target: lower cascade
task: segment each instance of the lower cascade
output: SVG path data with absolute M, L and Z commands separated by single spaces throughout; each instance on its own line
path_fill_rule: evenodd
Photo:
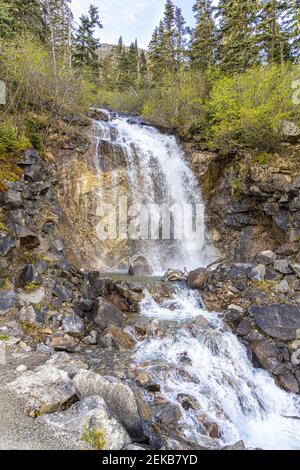
M 163 338 L 155 338 L 140 344 L 136 352 L 136 361 L 141 365 L 147 364 L 147 369 L 154 375 L 161 385 L 162 394 L 172 403 L 184 400 L 179 427 L 185 438 L 196 445 L 205 445 L 214 449 L 214 441 L 203 437 L 202 415 L 208 416 L 212 423 L 216 423 L 218 431 L 215 435 L 224 446 L 243 440 L 247 449 L 286 450 L 300 449 L 300 398 L 296 395 L 289 394 L 278 387 L 272 377 L 265 371 L 254 368 L 247 354 L 246 349 L 222 321 L 221 315 L 210 313 L 201 307 L 201 300 L 198 295 L 185 289 L 179 288 L 171 305 L 169 300 L 159 306 L 149 295 L 142 304 L 142 314 L 147 317 L 156 319 L 163 323 L 168 322 L 169 326 Z
M 162 396 L 175 406 L 181 405 L 177 431 L 191 444 L 212 449 L 244 441 L 246 448 L 257 449 L 300 449 L 300 396 L 287 393 L 279 388 L 269 373 L 254 367 L 245 347 L 223 322 L 220 314 L 207 312 L 203 306 L 200 296 L 184 287 L 177 287 L 173 298 L 158 304 L 148 293 L 141 306 L 141 315 L 159 326 L 152 338 L 138 343 L 134 358 L 136 365 L 146 370 L 158 382 Z M 201 203 L 202 199 L 194 177 L 175 138 L 161 133 L 157 130 L 138 121 L 118 117 L 108 122 L 95 122 L 95 133 L 97 141 L 97 155 L 100 167 L 105 168 L 102 152 L 106 152 L 108 142 L 115 158 L 119 151 L 126 162 L 127 179 L 126 187 L 132 201 L 142 204 Z M 209 239 L 209 235 L 205 234 L 204 246 L 190 252 L 184 241 L 168 242 L 160 240 L 154 241 L 137 241 L 125 247 L 128 258 L 140 251 L 146 256 L 157 273 L 165 272 L 168 268 L 191 269 L 206 265 L 217 257 Z M 204 415 L 212 425 L 212 437 L 208 437 Z M 118 174 L 115 170 L 115 197 L 119 196 Z M 150 393 L 145 399 L 154 402 Z M 105 191 L 111 191 L 111 186 L 102 192 L 105 199 Z M 112 266 L 107 266 L 108 272 Z

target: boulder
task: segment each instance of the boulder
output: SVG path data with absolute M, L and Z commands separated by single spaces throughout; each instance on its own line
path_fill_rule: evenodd
M 291 341 L 297 338 L 297 332 L 300 328 L 300 306 L 289 304 L 267 304 L 263 305 L 254 305 L 249 308 L 249 313 L 253 316 L 258 327 L 271 337 L 287 341 Z
M 15 246 L 16 245 L 15 241 L 8 237 L 0 233 L 0 257 L 2 256 L 6 256 Z
M 259 365 L 260 366 L 265 369 L 268 369 L 270 359 L 274 359 L 278 360 L 281 358 L 278 350 L 275 344 L 271 343 L 266 340 L 261 340 L 263 341 L 258 341 L 251 344 L 251 350 L 254 356 L 254 357 Z
M 247 271 L 247 275 L 250 280 L 259 282 L 264 280 L 266 275 L 266 268 L 264 264 L 260 264 L 260 265 L 255 266 L 248 269 Z
M 290 266 L 290 263 L 285 259 L 281 260 L 279 260 L 275 261 L 274 265 L 274 269 L 282 274 L 292 274 L 293 272 Z
M 23 307 L 22 307 L 19 314 L 19 321 L 22 322 L 28 323 L 34 325 L 38 323 L 39 323 L 38 318 L 38 316 L 33 306 L 31 305 Z
M 125 350 L 132 349 L 136 343 L 133 337 L 122 329 L 115 326 L 116 325 L 112 325 L 106 329 L 103 334 L 99 339 L 98 343 L 102 346 L 108 348 L 114 348 L 119 350 L 121 349 Z
M 299 384 L 297 380 L 292 374 L 288 373 L 284 375 L 282 375 L 277 377 L 277 382 L 279 386 L 288 392 L 295 394 L 299 394 Z
M 291 143 L 296 143 L 299 141 L 300 137 L 300 129 L 294 122 L 286 120 L 283 120 L 281 124 L 281 132 L 283 137 L 285 141 L 287 141 Z
M 64 352 L 58 352 L 53 354 L 49 360 L 45 364 L 45 366 L 52 367 L 62 370 L 68 374 L 70 378 L 73 378 L 79 371 L 88 369 L 88 365 L 81 360 Z
M 14 291 L 8 290 L 2 290 L 4 291 L 0 291 L 0 316 L 5 314 L 15 305 L 17 298 L 16 294 Z
M 45 290 L 43 287 L 39 287 L 32 291 L 25 291 L 18 293 L 18 299 L 21 305 L 32 305 L 30 304 L 36 305 L 41 304 L 45 298 L 46 294 Z
M 78 344 L 78 340 L 67 334 L 57 334 L 52 337 L 51 341 L 49 346 L 55 350 L 58 351 L 62 351 L 73 352 L 76 347 Z
M 276 260 L 277 256 L 276 255 L 273 251 L 269 250 L 267 250 L 258 254 L 256 258 L 259 263 L 265 265 L 269 265 L 273 264 Z
M 153 270 L 148 260 L 143 256 L 139 255 L 130 259 L 129 264 L 129 274 L 133 276 L 150 276 L 153 274 Z
M 63 329 L 68 335 L 76 337 L 80 337 L 84 336 L 85 332 L 85 326 L 83 320 L 73 312 L 64 317 L 62 324 Z
M 98 396 L 90 396 L 76 403 L 65 412 L 59 412 L 43 417 L 42 421 L 46 422 L 57 433 L 72 441 L 77 447 L 85 449 L 117 451 L 123 449 L 123 447 L 131 444 L 131 440 L 128 434 L 119 422 L 112 415 L 103 399 Z
M 7 209 L 12 210 L 18 209 L 23 207 L 23 202 L 22 193 L 19 191 L 11 189 L 8 190 L 4 192 L 1 192 L 0 197 L 0 201 Z
M 165 282 L 182 282 L 187 280 L 187 275 L 183 272 L 179 270 L 169 269 L 162 278 L 162 281 Z
M 74 382 L 78 395 L 81 399 L 93 395 L 97 395 L 104 399 L 110 412 L 116 417 L 129 433 L 135 441 L 143 441 L 144 435 L 141 420 L 139 415 L 137 403 L 133 393 L 129 386 L 124 384 L 119 381 L 110 382 L 94 372 L 86 371 L 81 371 L 74 377 Z
M 188 276 L 187 280 L 188 286 L 190 289 L 196 289 L 203 290 L 206 284 L 208 277 L 209 273 L 207 269 L 205 268 L 200 268 L 196 270 L 189 273 Z
M 90 118 L 98 121 L 102 121 L 107 122 L 111 120 L 111 118 L 109 112 L 105 110 L 96 108 L 90 108 L 88 115 Z
M 26 411 L 32 418 L 43 414 L 54 412 L 70 403 L 75 399 L 76 393 L 75 386 L 69 378 L 67 373 L 54 367 L 46 365 L 25 373 L 12 382 L 8 383 L 8 388 L 17 395 L 25 400 Z
M 17 164 L 19 165 L 17 166 L 24 167 L 34 165 L 39 163 L 40 161 L 40 157 L 38 153 L 35 149 L 27 149 L 23 154 L 21 160 L 18 160 Z
M 177 429 L 178 425 L 179 422 L 182 416 L 182 413 L 179 406 L 173 404 L 169 404 L 165 406 L 164 406 L 157 416 L 158 421 L 163 428 L 169 428 Z
M 54 296 L 58 298 L 61 302 L 66 302 L 70 300 L 71 300 L 71 296 L 66 287 L 63 285 L 59 283 L 56 283 L 54 287 L 52 292 Z
M 238 441 L 238 442 L 232 445 L 225 446 L 225 447 L 221 449 L 224 451 L 242 451 L 246 450 L 245 444 L 244 441 Z
M 36 269 L 34 265 L 30 264 L 31 265 L 26 265 L 24 269 L 21 272 L 18 278 L 17 283 L 18 287 L 23 287 L 29 284 L 41 284 L 42 280 L 41 276 L 40 275 Z
M 297 276 L 298 277 L 300 278 L 300 264 L 295 264 L 291 265 L 291 267 L 293 271 Z
M 119 327 L 123 326 L 123 315 L 121 311 L 113 304 L 109 302 L 102 298 L 98 298 L 95 303 L 93 313 L 93 319 L 95 323 L 99 326 L 101 330 L 105 330 L 112 325 Z

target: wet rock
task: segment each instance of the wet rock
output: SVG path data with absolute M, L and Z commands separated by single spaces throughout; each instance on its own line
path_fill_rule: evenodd
M 225 451 L 242 451 L 246 450 L 245 444 L 244 441 L 238 441 L 238 442 L 232 445 L 225 446 L 222 450 Z
M 292 274 L 293 272 L 290 266 L 290 263 L 286 260 L 276 260 L 274 264 L 274 269 L 279 272 L 283 274 Z
M 250 332 L 252 328 L 253 325 L 250 319 L 245 318 L 244 320 L 243 318 L 235 332 L 238 336 L 247 336 Z
M 281 359 L 280 353 L 279 352 L 275 344 L 271 343 L 266 340 L 262 340 L 251 344 L 251 350 L 254 356 L 254 357 L 260 366 L 265 369 L 268 369 L 270 359 L 274 359 L 278 360 Z
M 161 412 L 158 413 L 157 418 L 159 423 L 165 428 L 177 428 L 179 422 L 181 418 L 182 414 L 179 406 L 171 404 L 169 404 L 163 408 Z
M 41 284 L 42 280 L 42 279 L 39 273 L 36 269 L 34 265 L 31 264 L 26 266 L 25 267 L 21 272 L 18 278 L 17 283 L 18 287 L 23 287 L 29 284 Z
M 65 406 L 73 401 L 76 395 L 76 390 L 73 383 L 69 378 L 67 373 L 54 367 L 42 366 L 32 371 L 27 372 L 8 384 L 9 389 L 15 393 L 20 397 L 24 398 L 26 402 L 26 411 L 30 416 L 34 417 L 53 412 Z
M 150 276 L 153 274 L 153 270 L 149 262 L 145 257 L 140 255 L 135 257 L 131 258 L 129 262 L 129 274 L 133 276 Z
M 110 121 L 110 113 L 105 110 L 100 109 L 96 108 L 91 108 L 88 113 L 88 116 L 91 118 L 95 120 L 107 122 Z
M 85 332 L 85 326 L 83 320 L 73 312 L 64 317 L 64 318 L 62 322 L 62 326 L 64 331 L 71 336 L 78 337 L 84 336 Z
M 291 374 L 288 374 L 277 377 L 277 381 L 278 385 L 288 392 L 296 394 L 300 393 L 299 392 L 299 384 L 296 378 Z
M 294 366 L 300 366 L 300 349 L 297 350 L 292 354 L 291 361 Z
M 59 334 L 53 336 L 49 345 L 52 348 L 57 351 L 62 351 L 73 352 L 76 347 L 78 343 L 73 337 L 66 334 L 65 335 Z
M 64 352 L 59 352 L 52 355 L 52 357 L 43 365 L 50 367 L 54 367 L 60 370 L 62 370 L 68 374 L 70 378 L 73 378 L 80 370 L 84 370 L 88 369 L 88 365 L 81 360 Z
M 1 256 L 5 256 L 16 246 L 15 241 L 8 237 L 0 233 L 0 258 Z
M 98 395 L 103 398 L 109 410 L 122 424 L 136 442 L 143 441 L 144 435 L 141 420 L 139 414 L 136 400 L 132 391 L 128 386 L 118 381 L 110 382 L 99 375 L 95 373 L 87 371 L 81 371 L 74 377 L 74 383 L 80 398 L 83 398 L 94 395 Z
M 182 271 L 178 270 L 169 269 L 165 274 L 162 279 L 163 282 L 179 282 L 186 281 L 187 279 L 187 274 L 183 273 Z
M 201 408 L 199 403 L 197 399 L 191 395 L 185 394 L 180 394 L 177 396 L 177 400 L 183 408 L 183 409 L 187 411 L 193 409 L 191 410 L 196 410 Z
M 201 424 L 201 425 L 205 430 L 208 436 L 214 439 L 216 439 L 220 438 L 220 431 L 218 426 L 217 423 L 213 422 L 214 421 L 209 420 L 207 416 L 203 414 L 202 414 L 198 416 L 199 423 Z
M 256 258 L 259 263 L 265 265 L 269 265 L 273 264 L 276 260 L 277 256 L 276 255 L 273 251 L 269 250 L 266 250 L 257 255 L 257 257 Z
M 146 285 L 146 288 L 155 301 L 160 304 L 166 300 L 175 298 L 174 297 L 174 291 L 169 285 L 160 283 L 151 283 Z
M 296 339 L 298 329 L 300 329 L 300 307 L 292 304 L 273 304 L 271 305 L 260 305 L 250 307 L 249 312 L 255 319 L 257 326 L 263 330 L 267 334 L 271 337 L 287 341 Z
M 114 451 L 123 449 L 124 446 L 131 444 L 131 440 L 128 434 L 117 420 L 112 416 L 103 399 L 98 396 L 90 396 L 75 404 L 65 412 L 58 412 L 42 418 L 49 425 L 58 433 L 72 440 L 80 448 L 91 448 L 95 450 L 110 450 Z
M 14 291 L 9 290 L 5 290 L 1 291 L 0 289 L 0 316 L 6 314 L 15 304 L 17 299 L 16 294 Z
M 123 326 L 123 315 L 121 311 L 111 303 L 102 298 L 98 298 L 95 303 L 94 307 L 93 316 L 93 321 L 99 326 L 101 330 L 105 330 L 107 328 L 112 325 L 119 327 Z
M 207 269 L 205 268 L 200 268 L 190 273 L 189 272 L 187 280 L 188 286 L 190 289 L 197 289 L 202 290 L 204 289 L 207 282 L 209 273 Z
M 98 340 L 98 344 L 102 346 L 102 347 L 118 349 L 125 349 L 123 350 L 131 349 L 136 345 L 135 341 L 132 336 L 127 333 L 122 329 L 113 325 L 112 325 L 106 329 L 103 334 Z

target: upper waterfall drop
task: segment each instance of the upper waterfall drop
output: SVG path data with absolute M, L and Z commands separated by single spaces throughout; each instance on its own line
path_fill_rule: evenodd
M 141 254 L 148 259 L 155 273 L 160 274 L 171 268 L 192 270 L 208 264 L 217 257 L 205 228 L 202 196 L 195 177 L 188 165 L 184 154 L 175 136 L 164 134 L 152 127 L 125 117 L 116 117 L 107 122 L 99 121 L 95 122 L 95 137 L 97 141 L 97 156 L 100 174 L 110 182 L 99 189 L 99 203 L 108 202 L 117 209 L 121 197 L 127 197 L 130 208 L 128 215 L 130 226 L 138 229 L 142 237 L 131 237 L 125 242 L 124 238 L 118 241 L 106 240 L 103 245 L 109 246 L 110 257 L 105 262 L 106 270 L 123 270 L 131 256 Z M 139 223 L 134 221 L 134 211 L 141 208 L 143 228 L 139 227 Z M 161 226 L 163 221 L 167 221 L 168 215 L 170 221 L 166 231 Z M 160 224 L 159 234 L 153 235 L 158 223 Z M 110 162 L 106 161 L 108 153 Z

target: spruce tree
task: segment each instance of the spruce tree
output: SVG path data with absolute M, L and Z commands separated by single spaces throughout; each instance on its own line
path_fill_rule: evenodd
M 211 0 L 198 0 L 193 8 L 196 18 L 196 29 L 193 31 L 190 54 L 192 67 L 203 71 L 215 63 L 216 49 L 216 27 L 214 22 L 212 4 Z
M 174 18 L 175 25 L 175 55 L 176 65 L 177 71 L 185 63 L 187 54 L 186 49 L 186 42 L 187 44 L 186 38 L 187 30 L 185 18 L 183 16 L 181 8 L 175 8 L 175 20 Z
M 95 32 L 97 28 L 101 29 L 103 27 L 100 21 L 99 12 L 98 8 L 92 5 L 91 5 L 88 12 L 88 15 L 82 15 L 80 18 L 80 24 L 74 38 L 74 50 L 73 59 L 75 67 L 86 68 L 93 72 L 97 72 L 99 68 L 99 59 L 97 53 L 97 51 L 100 46 L 100 40 L 94 37 Z
M 257 63 L 258 57 L 257 39 L 255 34 L 256 30 L 256 20 L 258 9 L 257 0 L 220 0 L 217 11 L 219 18 L 219 38 L 218 53 L 222 69 L 227 72 L 243 72 L 250 66 Z
M 173 71 L 176 67 L 176 44 L 175 7 L 172 0 L 167 0 L 166 2 L 163 22 L 160 25 L 161 47 L 161 55 L 164 69 L 167 71 Z
M 162 35 L 164 31 L 162 22 L 160 22 L 160 26 L 155 28 L 149 45 L 148 64 L 149 71 L 151 75 L 152 80 L 154 81 L 158 80 L 161 74 L 162 68 L 162 46 L 161 41 Z

